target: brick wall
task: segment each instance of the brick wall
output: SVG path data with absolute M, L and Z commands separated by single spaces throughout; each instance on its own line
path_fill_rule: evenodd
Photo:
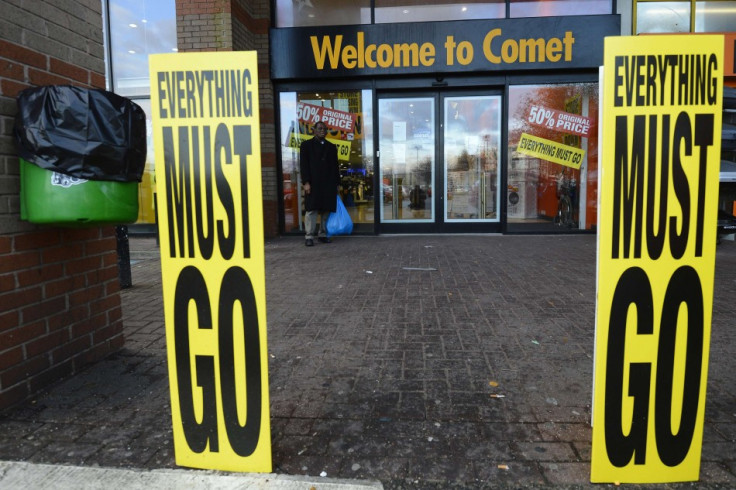
M 275 120 L 273 87 L 270 78 L 268 30 L 270 26 L 270 0 L 218 0 L 210 2 L 203 2 L 195 0 L 176 0 L 177 24 L 177 39 L 179 52 L 194 51 L 256 51 L 258 60 L 259 95 L 264 223 L 264 233 L 266 237 L 274 237 L 278 235 L 278 195 L 277 186 Z
M 116 240 L 113 227 L 78 230 L 40 230 L 28 233 L 0 236 L 0 301 L 3 305 L 0 316 L 0 408 L 7 407 L 28 397 L 50 383 L 79 371 L 87 363 L 100 359 L 123 346 L 123 327 L 119 291 L 117 256 L 109 250 L 116 250 Z
M 273 85 L 270 79 L 269 46 L 268 30 L 271 24 L 271 2 L 267 0 L 234 0 L 233 5 L 233 42 L 234 50 L 256 50 L 258 59 L 259 95 L 263 195 L 264 203 L 264 231 L 267 237 L 278 236 L 278 198 L 276 149 L 281 146 L 276 144 L 276 135 Z
M 230 0 L 216 0 L 205 2 L 198 0 L 176 0 L 177 22 L 177 36 L 178 48 L 180 52 L 191 51 L 232 51 L 232 34 L 230 4 Z
M 62 229 L 47 226 L 39 227 L 20 220 L 20 186 L 18 161 L 12 130 L 16 112 L 15 95 L 24 88 L 49 84 L 68 84 L 105 88 L 101 0 L 52 0 L 41 2 L 0 1 L 0 100 L 0 410 L 23 400 L 43 387 L 120 348 L 123 343 L 116 246 L 114 228 Z

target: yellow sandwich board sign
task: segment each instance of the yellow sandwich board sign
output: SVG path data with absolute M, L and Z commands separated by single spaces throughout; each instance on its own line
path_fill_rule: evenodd
M 162 277 L 175 454 L 177 465 L 232 471 L 271 472 L 271 454 L 266 335 L 265 266 L 263 231 L 257 65 L 256 52 L 211 52 L 150 55 L 151 101 L 155 152 Z
M 721 123 L 723 60 L 723 36 L 693 36 L 606 37 L 602 89 L 602 139 L 599 219 L 597 299 L 591 480 L 595 482 L 628 482 L 647 483 L 698 480 L 700 467 L 713 294 Z

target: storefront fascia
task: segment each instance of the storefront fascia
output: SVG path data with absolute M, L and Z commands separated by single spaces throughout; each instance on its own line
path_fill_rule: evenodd
M 315 119 L 326 119 L 331 130 L 328 136 L 345 156 L 341 162 L 344 192 L 342 196 L 354 219 L 356 233 L 561 233 L 594 231 L 597 206 L 597 92 L 598 68 L 602 63 L 604 37 L 621 35 L 620 15 L 591 16 L 270 29 L 271 76 L 276 88 L 281 207 L 281 232 L 298 234 L 302 228 L 298 144 L 310 136 Z M 563 201 L 560 183 L 564 180 L 563 188 L 573 187 L 567 198 L 567 215 L 560 211 Z M 450 129 L 460 121 L 466 123 L 465 129 Z M 549 148 L 549 161 L 538 149 Z

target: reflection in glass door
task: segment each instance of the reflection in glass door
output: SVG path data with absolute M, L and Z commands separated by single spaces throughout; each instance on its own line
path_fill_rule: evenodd
M 499 222 L 499 175 L 498 164 L 501 150 L 500 135 L 501 96 L 449 96 L 444 98 L 443 110 L 444 114 L 444 139 L 445 222 Z
M 381 200 L 380 209 L 380 220 L 384 223 L 401 222 L 430 223 L 434 221 L 433 191 L 435 159 L 435 97 L 412 97 L 410 98 L 383 98 L 379 100 L 379 138 L 380 160 L 379 179 Z

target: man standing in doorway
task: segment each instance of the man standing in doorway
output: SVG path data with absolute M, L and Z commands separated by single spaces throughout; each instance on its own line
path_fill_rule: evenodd
M 335 211 L 338 188 L 340 180 L 336 145 L 325 139 L 327 128 L 324 122 L 320 121 L 315 124 L 313 138 L 302 143 L 300 147 L 300 167 L 302 183 L 305 195 L 305 207 L 306 211 L 305 220 L 305 246 L 313 246 L 315 235 L 321 243 L 330 243 L 331 240 L 327 237 L 326 224 L 330 213 Z M 319 231 L 317 227 L 317 217 L 318 213 L 320 218 Z

